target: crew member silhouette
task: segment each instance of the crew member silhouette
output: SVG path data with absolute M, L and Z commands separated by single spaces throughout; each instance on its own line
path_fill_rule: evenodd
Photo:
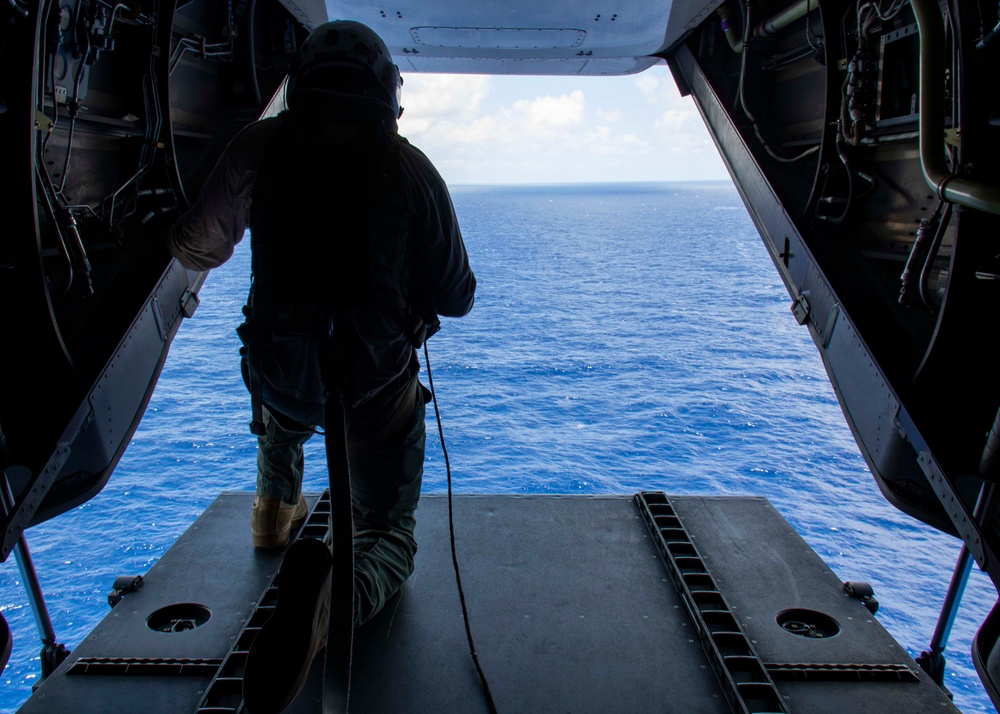
M 251 521 L 252 541 L 257 548 L 284 548 L 300 529 L 309 511 L 302 495 L 303 445 L 323 424 L 328 399 L 343 400 L 354 523 L 354 624 L 361 625 L 376 614 L 412 572 L 416 545 L 413 534 L 424 462 L 426 389 L 418 383 L 417 347 L 438 328 L 438 316 L 461 317 L 472 309 L 476 285 L 447 187 L 427 157 L 397 134 L 402 80 L 384 42 L 368 27 L 353 21 L 332 21 L 315 28 L 301 49 L 286 88 L 287 111 L 249 125 L 228 146 L 194 205 L 168 233 L 170 252 L 189 270 L 207 270 L 225 263 L 249 226 L 252 252 L 252 284 L 240 328 L 242 367 L 253 405 L 252 431 L 258 435 L 257 483 Z M 277 608 L 254 642 L 244 676 L 244 698 L 251 711 L 281 711 L 296 697 L 326 636 L 325 613 L 329 603 L 331 556 L 326 542 L 301 537 L 289 547 L 280 570 Z

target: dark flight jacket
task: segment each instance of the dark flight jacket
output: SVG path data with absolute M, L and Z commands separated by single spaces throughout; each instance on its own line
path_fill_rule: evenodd
M 297 120 L 288 113 L 247 126 L 228 146 L 192 209 L 169 231 L 170 252 L 189 270 L 207 270 L 226 262 L 250 225 L 252 237 L 254 283 L 246 310 L 248 321 L 239 329 L 246 345 L 264 330 L 256 358 L 264 378 L 264 400 L 298 421 L 315 424 L 324 398 L 315 371 L 332 361 L 355 406 L 377 399 L 388 384 L 398 388 L 417 372 L 414 327 L 442 316 L 461 317 L 471 310 L 476 285 L 447 187 L 426 156 L 395 133 L 395 126 L 374 128 L 350 122 Z M 332 344 L 343 344 L 350 335 L 349 358 L 337 350 L 335 359 L 321 343 L 325 333 L 333 333 Z M 303 410 L 292 414 L 298 401 Z

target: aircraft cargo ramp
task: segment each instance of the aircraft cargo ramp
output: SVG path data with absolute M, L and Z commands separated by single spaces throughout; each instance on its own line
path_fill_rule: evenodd
M 672 497 L 649 491 L 633 497 L 531 496 L 456 496 L 455 519 L 461 573 L 477 649 L 500 714 L 530 712 L 809 712 L 958 712 L 937 687 L 765 499 L 753 497 Z M 19 711 L 24 712 L 240 712 L 240 679 L 246 647 L 270 611 L 281 553 L 254 551 L 249 538 L 250 493 L 223 493 L 145 576 L 144 587 L 128 594 Z M 365 713 L 467 713 L 488 711 L 468 649 L 451 558 L 446 497 L 428 494 L 418 509 L 416 570 L 399 596 L 355 636 L 350 710 Z M 321 712 L 321 656 L 292 712 Z M 328 504 L 313 493 L 314 512 L 301 537 L 324 534 Z

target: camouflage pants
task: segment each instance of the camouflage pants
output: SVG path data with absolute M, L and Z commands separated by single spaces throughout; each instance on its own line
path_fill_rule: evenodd
M 425 407 L 423 390 L 414 375 L 402 389 L 389 393 L 385 399 L 358 407 L 350 415 L 347 444 L 351 480 L 354 527 L 356 627 L 372 618 L 398 590 L 412 571 L 417 546 L 413 536 L 415 524 L 414 512 L 420 495 L 425 447 Z M 304 462 L 303 445 L 314 433 L 312 429 L 264 409 L 266 433 L 258 438 L 258 475 L 257 494 L 277 497 L 287 503 L 296 503 L 300 497 Z

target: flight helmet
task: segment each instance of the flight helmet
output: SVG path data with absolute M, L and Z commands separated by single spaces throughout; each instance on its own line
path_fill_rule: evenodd
M 345 20 L 335 20 L 317 26 L 309 35 L 302 47 L 290 78 L 288 91 L 291 96 L 296 90 L 333 91 L 370 97 L 385 104 L 396 119 L 403 113 L 400 105 L 402 78 L 384 41 L 370 28 L 358 22 Z

